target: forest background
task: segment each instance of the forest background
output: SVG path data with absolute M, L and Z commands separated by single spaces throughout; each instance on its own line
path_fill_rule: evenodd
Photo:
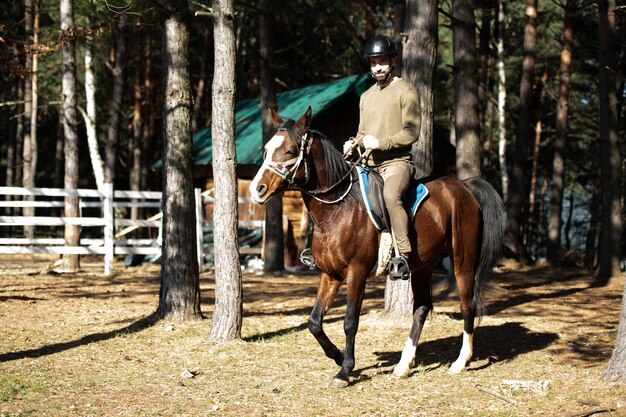
M 566 45 L 570 50 L 569 81 L 566 140 L 561 142 L 563 173 L 563 210 L 559 254 L 551 257 L 555 262 L 571 250 L 582 251 L 586 267 L 596 266 L 600 224 L 600 129 L 598 64 L 599 55 L 598 6 L 594 2 L 570 1 L 566 4 L 558 1 L 542 1 L 537 8 L 535 62 L 530 111 L 525 198 L 521 230 L 523 243 L 531 259 L 546 258 L 550 242 L 548 237 L 555 145 L 559 139 L 558 110 L 562 106 L 562 55 Z M 78 109 L 87 109 L 85 94 L 87 52 L 91 51 L 98 149 L 106 162 L 104 176 L 118 189 L 161 190 L 162 180 L 149 167 L 162 156 L 162 9 L 157 2 L 76 1 L 74 38 L 77 46 Z M 0 113 L 1 154 L 0 184 L 62 188 L 64 160 L 61 102 L 61 44 L 58 2 L 46 0 L 12 0 L 1 10 Z M 298 0 L 272 4 L 274 51 L 271 64 L 277 93 L 368 71 L 362 56 L 364 40 L 377 33 L 401 39 L 406 6 L 404 2 L 367 0 L 355 1 Z M 523 71 L 526 3 L 521 1 L 499 2 L 488 0 L 475 2 L 477 77 L 479 88 L 481 160 L 482 174 L 505 195 L 516 152 L 515 145 L 521 111 L 520 89 Z M 212 20 L 191 15 L 195 11 L 207 11 L 207 6 L 191 1 L 190 17 L 190 79 L 194 98 L 192 132 L 211 123 L 211 86 L 214 65 Z M 454 74 L 451 1 L 439 2 L 438 48 L 433 83 L 436 140 L 454 141 Z M 236 2 L 236 101 L 260 96 L 260 71 L 259 8 L 255 1 Z M 94 188 L 96 184 L 88 146 L 85 119 L 79 118 L 79 188 Z M 616 10 L 616 56 L 623 57 L 625 11 L 618 3 Z M 624 58 L 616 66 L 617 111 L 623 115 Z M 572 33 L 568 46 L 564 37 L 565 9 L 570 11 Z M 498 94 L 506 93 L 505 107 L 498 113 Z M 619 117 L 619 131 L 623 131 L 624 117 Z

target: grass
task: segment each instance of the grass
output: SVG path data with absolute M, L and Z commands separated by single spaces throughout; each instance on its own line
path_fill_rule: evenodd
M 313 303 L 317 276 L 244 277 L 244 303 L 243 342 L 209 343 L 210 320 L 185 323 L 165 322 L 129 327 L 153 313 L 158 297 L 158 267 L 148 266 L 127 270 L 111 280 L 88 271 L 72 275 L 25 275 L 17 265 L 2 271 L 0 321 L 0 416 L 333 416 L 561 416 L 598 406 L 613 407 L 626 401 L 625 386 L 606 383 L 598 379 L 611 353 L 624 280 L 602 289 L 590 288 L 591 275 L 559 270 L 557 280 L 547 271 L 511 271 L 494 277 L 495 287 L 488 296 L 495 314 L 485 317 L 476 332 L 474 359 L 465 373 L 450 376 L 447 369 L 460 350 L 462 323 L 458 318 L 456 298 L 435 295 L 435 313 L 429 317 L 418 350 L 417 363 L 409 378 L 398 380 L 390 374 L 407 337 L 411 319 L 388 317 L 382 314 L 383 297 L 366 300 L 356 343 L 356 365 L 350 386 L 340 391 L 327 388 L 338 368 L 324 354 L 306 328 L 307 314 Z M 341 346 L 344 339 L 341 306 L 332 309 L 323 329 Z M 501 384 L 506 379 L 552 381 L 546 391 L 512 389 Z M 213 294 L 212 276 L 202 275 L 203 300 Z M 476 388 L 477 384 L 516 402 L 517 407 Z M 199 370 L 192 379 L 181 376 L 184 370 Z M 380 288 L 385 281 L 375 280 L 369 285 Z M 210 318 L 211 304 L 201 307 Z M 612 415 L 625 415 L 623 407 Z

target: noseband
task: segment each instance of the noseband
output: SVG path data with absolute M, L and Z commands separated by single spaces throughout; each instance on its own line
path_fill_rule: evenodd
M 302 136 L 293 133 L 301 139 L 298 156 L 289 160 L 281 162 L 268 161 L 267 164 L 269 170 L 277 175 L 289 184 L 288 189 L 298 190 L 325 204 L 334 204 L 344 199 L 350 191 L 352 187 L 353 181 L 350 181 L 348 188 L 338 199 L 327 201 L 316 196 L 325 194 L 331 191 L 348 177 L 351 176 L 354 166 L 341 178 L 329 187 L 319 190 L 308 190 L 302 187 L 309 182 L 310 174 L 307 160 L 312 146 L 312 141 L 308 131 Z M 301 184 L 295 183 L 295 176 L 302 165 L 304 165 L 305 175 L 305 181 Z M 276 131 L 284 131 L 291 136 L 286 128 L 280 128 Z
M 294 180 L 296 174 L 304 160 L 305 172 L 305 180 L 304 184 L 308 183 L 309 177 L 308 164 L 305 162 L 311 147 L 311 141 L 308 140 L 308 132 L 306 132 L 302 137 L 298 136 L 301 140 L 301 144 L 298 156 L 289 160 L 281 162 L 267 161 L 268 169 L 284 180 L 289 184 L 289 188 L 298 187 Z M 276 131 L 285 131 L 289 136 L 289 132 L 284 128 L 280 128 Z

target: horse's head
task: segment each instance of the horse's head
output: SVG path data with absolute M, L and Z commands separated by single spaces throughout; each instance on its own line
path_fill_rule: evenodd
M 295 187 L 306 181 L 306 160 L 311 144 L 309 136 L 309 129 L 312 115 L 311 106 L 306 111 L 297 121 L 289 120 L 284 120 L 271 109 L 272 121 L 276 129 L 275 133 L 265 146 L 265 155 L 263 163 L 250 185 L 251 196 L 256 203 L 264 204 L 274 195 L 283 191 L 291 186 Z

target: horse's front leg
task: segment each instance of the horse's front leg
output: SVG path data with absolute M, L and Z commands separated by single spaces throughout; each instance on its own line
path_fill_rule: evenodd
M 399 378 L 404 378 L 409 376 L 410 372 L 410 368 L 414 365 L 417 347 L 423 328 L 426 319 L 429 313 L 432 309 L 432 300 L 430 284 L 432 269 L 413 272 L 411 284 L 413 295 L 413 320 L 409 336 L 403 349 L 400 361 L 394 368 L 393 375 Z
M 341 281 L 334 279 L 325 273 L 322 272 L 318 286 L 316 301 L 308 321 L 308 328 L 323 349 L 327 357 L 333 359 L 341 367 L 344 360 L 344 354 L 330 340 L 323 329 L 323 320 L 326 313 L 328 311 L 336 297 Z
M 347 298 L 346 313 L 344 319 L 344 330 L 346 339 L 345 352 L 340 371 L 336 375 L 331 383 L 331 387 L 336 388 L 343 388 L 347 386 L 349 382 L 349 377 L 355 365 L 355 340 L 358 329 L 367 273 L 363 271 L 356 273 L 354 271 L 348 275 L 347 282 Z

